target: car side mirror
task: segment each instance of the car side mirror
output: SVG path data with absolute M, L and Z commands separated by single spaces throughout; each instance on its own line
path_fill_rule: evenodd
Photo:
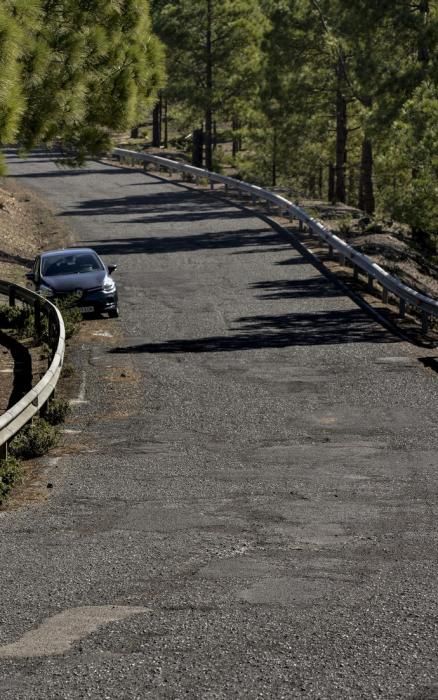
M 31 280 L 29 281 L 33 281 L 35 280 L 35 276 L 34 272 L 27 272 L 25 275 L 26 279 Z
M 115 264 L 109 264 L 108 267 L 108 272 L 110 275 L 117 269 L 117 265 Z

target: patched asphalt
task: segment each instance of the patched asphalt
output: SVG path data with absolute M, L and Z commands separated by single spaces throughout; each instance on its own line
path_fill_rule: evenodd
M 86 321 L 70 352 L 77 368 L 75 400 L 64 447 L 41 461 L 44 478 L 54 485 L 47 500 L 0 513 L 0 697 L 5 700 L 72 698 L 421 698 L 438 698 L 437 505 L 437 375 L 433 370 L 433 354 L 401 341 L 377 323 L 303 259 L 290 243 L 253 214 L 228 202 L 140 172 L 95 162 L 80 170 L 59 169 L 43 150 L 22 161 L 9 151 L 10 174 L 45 197 L 70 227 L 77 244 L 93 246 L 107 261 L 116 263 L 121 302 L 121 319 Z

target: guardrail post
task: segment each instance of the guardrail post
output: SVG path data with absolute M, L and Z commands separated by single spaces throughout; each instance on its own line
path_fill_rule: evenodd
M 385 287 L 383 287 L 382 292 L 382 299 L 383 303 L 387 304 L 388 302 L 388 289 Z
M 210 190 L 214 190 L 214 183 L 211 179 L 210 184 Z
M 35 334 L 37 338 L 40 338 L 41 334 L 41 306 L 39 301 L 37 300 L 34 305 L 34 318 L 35 330 Z
M 332 245 L 328 245 L 328 255 L 329 259 L 333 259 L 333 251 L 334 253 L 333 247 Z
M 427 335 L 429 328 L 429 326 L 430 318 L 428 313 L 424 311 L 422 313 L 422 332 Z
M 6 441 L 4 444 L 0 445 L 0 459 L 7 459 L 8 455 L 8 444 Z
M 353 277 L 354 281 L 358 281 L 359 277 L 359 268 L 355 265 L 353 263 Z
M 16 296 L 16 292 L 15 288 L 11 287 L 9 289 L 9 306 L 14 307 L 15 305 Z
M 41 405 L 39 409 L 38 414 L 40 418 L 44 418 L 47 414 L 50 403 L 52 397 L 49 397 L 45 403 Z M 54 399 L 54 391 L 52 395 Z
M 404 318 L 405 317 L 406 309 L 406 302 L 404 299 L 400 298 L 399 303 L 399 314 L 400 318 Z
M 303 232 L 303 222 L 300 218 L 298 227 L 300 232 Z
M 47 320 L 48 327 L 47 331 L 48 335 L 48 345 L 52 352 L 52 356 L 54 351 L 52 341 L 54 333 L 53 334 L 54 329 L 54 325 L 53 323 L 52 316 L 50 315 Z M 49 367 L 51 362 L 51 358 L 49 355 L 48 362 Z
M 369 290 L 372 291 L 373 289 L 373 285 L 374 279 L 372 275 L 370 274 L 368 274 L 368 285 L 367 285 Z

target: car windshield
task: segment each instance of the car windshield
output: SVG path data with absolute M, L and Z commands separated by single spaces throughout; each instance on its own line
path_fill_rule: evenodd
M 103 269 L 103 267 L 97 256 L 90 253 L 80 253 L 76 254 L 67 254 L 52 255 L 42 259 L 42 275 L 47 277 L 52 276 L 85 273 Z

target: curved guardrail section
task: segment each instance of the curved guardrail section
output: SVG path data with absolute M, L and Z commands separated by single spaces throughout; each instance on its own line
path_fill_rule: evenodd
M 224 185 L 225 189 L 231 188 L 249 194 L 253 200 L 259 199 L 272 204 L 280 208 L 282 214 L 300 222 L 300 226 L 306 225 L 310 233 L 315 234 L 327 244 L 331 253 L 336 251 L 343 263 L 349 260 L 356 274 L 361 269 L 368 277 L 369 286 L 372 286 L 372 281 L 377 280 L 383 288 L 383 302 L 387 301 L 389 292 L 399 299 L 401 318 L 405 315 L 406 307 L 410 306 L 421 311 L 423 332 L 427 332 L 431 318 L 438 318 L 438 301 L 412 289 L 390 274 L 364 254 L 360 253 L 299 207 L 283 197 L 257 186 L 180 162 L 154 155 L 123 149 L 117 148 L 112 151 L 113 156 L 130 164 L 141 163 L 146 164 L 151 163 L 163 169 L 180 172 L 191 176 L 197 179 L 208 179 L 212 189 L 215 182 Z
M 7 456 L 7 444 L 14 436 L 44 405 L 54 391 L 60 375 L 63 363 L 65 347 L 65 331 L 63 319 L 57 307 L 41 296 L 30 290 L 18 285 L 0 280 L 0 293 L 8 297 L 10 306 L 14 306 L 16 299 L 33 307 L 35 316 L 35 326 L 37 330 L 40 326 L 41 320 L 41 314 L 45 314 L 48 319 L 49 338 L 53 339 L 53 352 L 48 370 L 39 382 L 19 401 L 2 415 L 0 417 L 0 457 Z

